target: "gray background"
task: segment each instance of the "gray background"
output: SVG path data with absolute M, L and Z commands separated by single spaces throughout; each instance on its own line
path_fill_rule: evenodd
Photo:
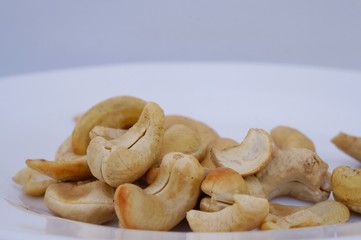
M 348 69 L 361 70 L 361 1 L 304 0 L 300 1 L 279 0 L 275 1 L 205 0 L 151 0 L 145 1 L 134 0 L 116 1 L 98 0 L 0 0 L 0 77 L 38 71 L 127 62 L 200 61 L 230 61 L 284 63 Z

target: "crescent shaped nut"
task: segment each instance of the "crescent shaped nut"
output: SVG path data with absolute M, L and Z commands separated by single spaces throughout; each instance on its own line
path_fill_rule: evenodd
M 170 153 L 165 155 L 161 165 L 159 174 L 154 183 L 144 190 L 137 186 L 132 184 L 124 184 L 119 186 L 116 190 L 114 199 L 116 212 L 119 220 L 119 225 L 122 227 L 135 229 L 152 230 L 166 231 L 171 229 L 184 219 L 186 212 L 193 208 L 197 203 L 200 192 L 200 185 L 204 177 L 204 171 L 198 160 L 192 156 L 181 153 Z
M 269 212 L 269 202 L 265 199 L 247 195 L 236 194 L 234 197 L 234 204 L 216 212 L 205 212 L 197 210 L 191 210 L 187 213 L 186 218 L 192 230 L 196 232 L 230 232 L 251 230 L 260 226 L 263 220 L 265 219 Z
M 82 155 L 86 154 L 87 147 L 90 141 L 89 132 L 96 126 L 102 126 L 114 128 L 128 128 L 136 123 L 143 109 L 146 104 L 146 102 L 138 98 L 129 96 L 118 96 L 106 100 L 99 103 L 95 105 L 82 115 L 75 127 L 72 134 L 72 147 L 75 154 Z
M 112 140 L 107 140 L 99 136 L 92 139 L 87 150 L 87 158 L 89 167 L 93 175 L 100 180 L 106 182 L 111 186 L 116 187 L 121 184 L 133 182 L 143 176 L 146 172 L 154 163 L 159 155 L 164 133 L 164 113 L 158 104 L 149 101 L 144 108 L 139 120 L 126 132 L 117 138 Z
M 211 157 L 216 166 L 221 167 L 226 167 L 231 168 L 235 170 L 243 176 L 247 176 L 256 173 L 265 167 L 272 158 L 272 141 L 268 133 L 261 129 L 255 129 L 253 128 L 249 130 L 247 135 L 241 144 L 228 148 L 222 150 L 214 148 L 211 149 Z

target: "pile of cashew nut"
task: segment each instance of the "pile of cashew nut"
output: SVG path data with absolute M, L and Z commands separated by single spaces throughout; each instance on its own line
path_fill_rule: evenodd
M 222 137 L 206 124 L 185 116 L 173 115 L 165 115 L 161 107 L 156 103 L 129 96 L 117 96 L 98 103 L 78 118 L 72 134 L 61 145 L 55 155 L 54 160 L 34 159 L 26 160 L 26 167 L 18 172 L 12 179 L 22 186 L 24 193 L 33 196 L 43 196 L 45 204 L 51 212 L 60 217 L 90 223 L 103 224 L 117 219 L 120 227 L 125 228 L 164 231 L 170 230 L 185 219 L 192 231 L 205 232 L 245 231 L 255 229 L 267 230 L 295 228 L 345 223 L 350 219 L 350 211 L 361 213 L 361 169 L 356 169 L 346 166 L 339 166 L 330 173 L 328 165 L 317 153 L 313 142 L 301 132 L 293 128 L 282 126 L 275 127 L 269 132 L 262 129 L 252 128 L 240 143 L 232 139 Z M 361 138 L 342 133 L 331 140 L 339 149 L 361 161 Z M 307 206 L 290 206 L 278 204 L 271 201 L 279 196 L 286 196 L 308 202 Z M 328 199 L 332 191 L 335 200 Z

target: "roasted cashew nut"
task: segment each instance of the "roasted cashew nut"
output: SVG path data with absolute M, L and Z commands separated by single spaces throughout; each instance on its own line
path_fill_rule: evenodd
M 290 127 L 282 126 L 277 126 L 270 131 L 270 134 L 272 139 L 275 144 L 278 147 L 283 150 L 293 148 L 305 148 L 310 150 L 314 152 L 316 152 L 315 146 L 311 139 L 310 139 L 305 135 L 296 129 Z
M 168 153 L 163 159 L 158 176 L 154 183 L 144 190 L 137 186 L 132 184 L 122 184 L 116 190 L 114 198 L 115 208 L 119 221 L 120 226 L 125 228 L 166 231 L 171 229 L 184 219 L 186 212 L 193 208 L 196 204 L 200 193 L 200 185 L 204 177 L 204 171 L 198 160 L 192 156 L 181 153 Z
M 251 230 L 259 226 L 269 213 L 269 202 L 265 199 L 247 195 L 236 194 L 234 196 L 234 204 L 216 212 L 205 212 L 197 210 L 192 210 L 187 213 L 186 218 L 192 230 L 196 232 L 221 232 L 244 231 Z
M 354 136 L 344 133 L 340 133 L 331 140 L 334 145 L 339 149 L 360 162 L 361 162 L 361 137 L 358 137 Z
M 219 166 L 231 168 L 235 170 L 243 176 L 251 175 L 259 171 L 265 167 L 271 159 L 272 153 L 272 141 L 268 133 L 261 129 L 250 129 L 247 135 L 241 144 L 228 148 L 222 150 L 214 148 L 211 151 L 211 157 L 216 166 L 221 167 Z
M 93 175 L 98 179 L 105 182 L 114 187 L 124 183 L 130 183 L 140 178 L 154 163 L 159 155 L 164 132 L 164 115 L 163 111 L 157 103 L 149 102 L 145 107 L 139 119 L 126 133 L 115 139 L 109 141 L 99 136 L 92 139 L 89 145 L 87 152 L 88 165 Z
M 146 102 L 138 98 L 133 97 L 129 96 L 117 96 L 119 97 L 114 97 L 101 102 L 95 105 L 86 112 L 81 117 L 77 122 L 72 134 L 72 147 L 75 154 L 82 155 L 86 154 L 87 148 L 90 141 L 89 132 L 96 126 L 104 126 L 114 128 L 128 128 L 136 123 L 143 109 L 146 104 Z
M 65 218 L 84 222 L 100 224 L 107 222 L 115 218 L 114 204 L 113 203 L 114 189 L 101 181 L 95 181 L 91 182 L 65 183 L 58 183 L 50 185 L 46 191 L 44 198 L 45 203 L 49 209 L 57 215 Z
M 299 148 L 293 148 L 286 150 L 282 150 L 275 148 L 273 152 L 273 157 L 266 168 L 255 174 L 263 188 L 265 195 L 269 200 L 278 196 L 287 195 L 303 200 L 313 202 L 318 202 L 328 199 L 331 189 L 331 185 L 330 176 L 328 172 L 328 164 L 323 161 L 317 154 L 310 150 Z
M 361 213 L 361 169 L 349 167 L 350 166 L 339 166 L 333 170 L 331 179 L 333 191 L 333 195 L 336 200 L 344 204 L 349 207 L 349 209 L 358 213 Z

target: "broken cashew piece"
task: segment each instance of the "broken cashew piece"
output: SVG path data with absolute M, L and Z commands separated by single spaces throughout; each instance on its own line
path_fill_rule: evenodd
M 121 184 L 133 182 L 143 176 L 146 172 L 154 163 L 157 159 L 159 155 L 164 132 L 164 114 L 159 105 L 153 102 L 149 102 L 145 107 L 139 119 L 126 133 L 115 139 L 109 141 L 99 136 L 92 139 L 87 150 L 87 158 L 89 167 L 93 175 L 98 179 L 107 183 L 111 186 L 116 187 Z
M 310 150 L 314 152 L 316 152 L 315 146 L 312 140 L 310 139 L 305 135 L 296 129 L 290 127 L 284 126 L 277 126 L 270 131 L 270 134 L 273 141 L 279 148 L 285 150 L 285 149 L 294 148 L 305 148 Z
M 272 141 L 268 133 L 261 129 L 255 129 L 253 128 L 249 130 L 247 135 L 241 144 L 239 145 L 221 150 L 220 149 L 212 148 L 211 153 L 211 157 L 216 166 L 221 167 L 226 167 L 231 168 L 235 170 L 243 176 L 251 175 L 257 172 L 266 167 L 272 156 Z
M 31 196 L 42 196 L 50 185 L 56 182 L 57 181 L 53 179 L 34 170 L 28 167 L 25 167 L 25 168 L 21 170 L 13 177 L 13 181 L 22 186 L 25 193 Z
M 136 123 L 143 109 L 146 104 L 146 102 L 138 98 L 133 97 L 129 96 L 117 96 L 98 103 L 91 108 L 85 113 L 81 117 L 77 122 L 72 134 L 72 147 L 75 154 L 82 155 L 86 154 L 87 149 L 90 139 L 89 132 L 96 126 L 104 126 L 114 128 L 128 128 Z
M 164 158 L 160 167 L 160 171 L 158 176 L 154 183 L 144 190 L 137 186 L 132 184 L 122 184 L 116 190 L 114 198 L 115 208 L 119 221 L 119 225 L 125 228 L 166 231 L 171 229 L 184 219 L 186 212 L 193 208 L 196 204 L 200 193 L 200 185 L 204 177 L 204 171 L 197 159 L 192 156 L 181 153 L 168 153 Z
M 63 181 L 78 181 L 85 180 L 93 178 L 93 176 L 89 168 L 86 160 L 81 159 L 77 160 L 65 161 L 50 161 L 42 159 L 26 159 L 26 165 L 42 174 L 46 175 L 56 180 Z
M 334 145 L 342 151 L 357 160 L 361 162 L 361 137 L 352 136 L 345 133 L 340 133 L 331 140 Z
M 336 200 L 344 204 L 350 208 L 353 212 L 361 213 L 361 169 L 358 169 L 347 166 L 339 166 L 333 170 L 331 180 L 332 181 L 333 195 Z
M 259 226 L 269 213 L 269 204 L 267 200 L 263 198 L 258 198 L 253 196 L 236 194 L 234 197 L 234 204 L 216 212 L 205 212 L 197 210 L 191 210 L 187 213 L 186 218 L 193 232 L 225 232 L 244 231 L 251 230 Z
M 350 217 L 350 213 L 348 209 L 344 204 L 334 201 L 326 201 L 320 202 L 312 206 L 295 212 L 289 215 L 281 217 L 274 215 L 270 214 L 265 220 L 261 227 L 262 230 L 268 230 L 283 229 L 296 228 L 316 226 L 326 225 L 337 224 L 343 223 L 348 221 Z
M 48 208 L 58 216 L 68 219 L 97 224 L 102 224 L 114 219 L 116 217 L 113 203 L 114 189 L 101 181 L 94 181 L 92 182 L 64 183 L 58 183 L 50 185 L 46 191 L 44 198 L 45 203 Z
M 217 138 L 219 138 L 219 136 L 215 130 L 214 130 L 204 123 L 193 119 L 188 117 L 177 115 L 167 115 L 165 118 L 165 130 L 166 130 L 173 126 L 173 125 L 180 124 L 187 126 L 198 134 L 200 138 L 200 145 L 197 151 L 192 153 L 192 155 L 198 159 L 200 162 L 205 157 L 207 145 L 213 140 Z

